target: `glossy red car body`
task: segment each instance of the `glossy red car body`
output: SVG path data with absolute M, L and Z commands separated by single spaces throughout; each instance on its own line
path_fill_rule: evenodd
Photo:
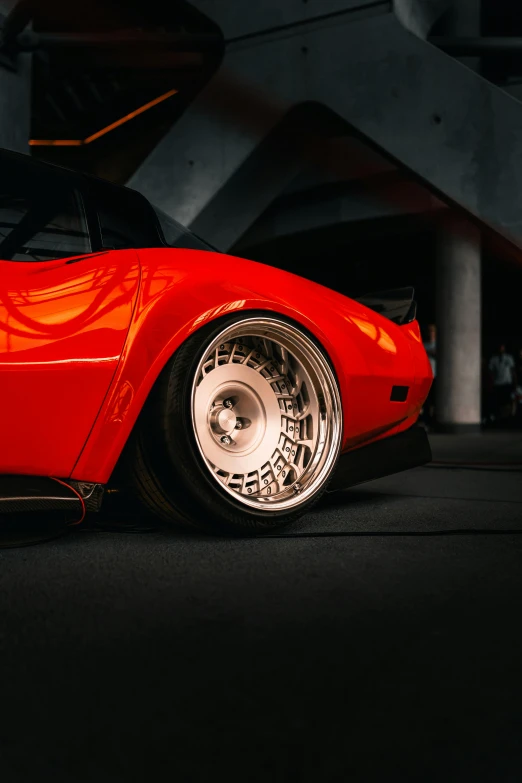
M 309 330 L 321 344 L 333 363 L 340 385 L 344 417 L 343 451 L 407 430 L 417 419 L 432 382 L 432 374 L 416 321 L 400 326 L 357 302 L 295 275 L 251 261 L 198 250 L 159 248 L 98 252 L 75 258 L 26 264 L 0 260 L 0 401 L 3 419 L 0 431 L 0 473 L 71 478 L 94 483 L 107 483 L 153 384 L 170 357 L 190 334 L 221 315 L 256 309 L 286 315 Z M 393 402 L 389 395 L 393 385 L 410 387 L 405 402 Z

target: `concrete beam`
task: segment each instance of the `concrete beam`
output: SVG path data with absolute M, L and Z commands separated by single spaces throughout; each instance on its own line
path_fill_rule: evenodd
M 234 249 L 235 253 L 266 243 L 272 240 L 286 238 L 313 231 L 379 219 L 431 213 L 446 209 L 446 205 L 416 183 L 403 179 L 397 173 L 355 181 L 319 186 L 305 192 L 293 192 L 276 200 L 240 239 Z
M 294 1 L 283 4 L 269 0 L 254 5 L 227 1 L 199 0 L 194 5 L 219 25 L 228 43 L 223 65 L 188 110 L 173 127 L 129 181 L 129 185 L 141 191 L 180 222 L 190 225 L 222 249 L 228 249 L 291 181 L 307 160 L 299 158 L 297 145 L 293 142 L 289 145 L 285 118 L 303 102 L 300 89 L 294 101 L 291 70 L 299 67 L 294 76 L 300 79 L 303 54 L 300 47 L 300 29 L 318 22 L 335 24 L 362 13 L 374 13 L 388 7 L 387 3 L 370 0 L 328 0 L 320 6 Z M 294 37 L 296 30 L 279 29 L 297 25 L 298 62 L 287 62 L 284 43 L 289 33 Z M 265 57 L 271 57 L 274 52 L 278 59 L 266 71 Z M 239 189 L 243 183 L 248 184 L 248 200 Z M 304 130 L 312 121 L 313 109 L 303 124 Z M 285 86 L 282 95 L 277 84 L 280 76 Z
M 227 242 L 240 236 L 279 192 L 285 177 L 263 182 L 263 194 L 235 212 L 232 205 L 245 202 L 245 192 L 226 185 L 293 108 L 307 102 L 326 106 L 358 134 L 403 166 L 437 193 L 522 247 L 522 214 L 517 206 L 522 188 L 522 105 L 458 62 L 407 30 L 387 3 L 366 3 L 359 11 L 347 0 L 342 11 L 336 3 L 335 16 L 320 15 L 305 21 L 294 4 L 289 4 L 284 27 L 254 30 L 246 27 L 252 5 L 231 0 L 195 0 L 194 5 L 208 13 L 226 32 L 243 30 L 243 37 L 230 38 L 221 69 L 130 181 L 174 216 L 197 227 L 197 218 L 209 209 L 222 221 L 225 213 L 217 208 L 220 201 L 227 204 Z M 273 0 L 259 0 L 255 5 L 260 20 L 276 13 Z M 253 164 L 248 182 L 250 200 L 262 168 Z M 206 236 L 212 241 L 220 226 L 215 225 Z
M 276 31 L 284 31 L 301 25 L 321 19 L 333 19 L 346 13 L 383 4 L 383 0 L 309 0 L 263 0 L 259 2 L 246 2 L 239 0 L 235 2 L 216 0 L 192 0 L 192 4 L 201 12 L 214 21 L 220 28 L 226 42 L 231 43 L 240 38 L 255 37 Z M 400 3 L 408 0 L 399 0 Z M 442 0 L 433 0 L 434 3 Z
M 394 10 L 398 19 L 404 27 L 416 35 L 422 38 L 426 38 L 435 22 L 449 9 L 455 6 L 457 0 L 421 0 L 393 0 Z M 471 0 L 471 2 L 478 4 L 477 0 Z

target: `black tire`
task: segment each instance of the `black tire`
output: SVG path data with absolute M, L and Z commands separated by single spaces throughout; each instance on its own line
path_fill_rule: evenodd
M 268 511 L 247 507 L 225 490 L 212 474 L 200 451 L 195 433 L 191 411 L 192 384 L 201 359 L 213 342 L 225 329 L 254 317 L 271 318 L 298 328 L 314 346 L 324 361 L 331 365 L 323 350 L 305 330 L 288 319 L 270 313 L 249 311 L 220 319 L 202 328 L 188 339 L 177 351 L 162 372 L 149 397 L 128 445 L 126 460 L 128 474 L 135 494 L 146 509 L 169 524 L 176 524 L 206 531 L 225 532 L 250 532 L 267 531 L 293 522 L 311 509 L 323 494 L 337 463 L 340 440 L 333 447 L 336 451 L 327 477 L 316 491 L 301 504 L 285 510 Z M 339 401 L 338 417 L 342 421 Z M 338 396 L 337 384 L 335 380 L 335 391 Z

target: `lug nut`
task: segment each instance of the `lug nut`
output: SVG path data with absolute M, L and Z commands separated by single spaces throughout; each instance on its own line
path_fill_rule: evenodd
M 223 402 L 223 406 L 227 408 L 231 408 L 233 407 L 233 403 L 231 399 L 225 399 Z
M 231 443 L 232 442 L 230 437 L 226 435 L 225 435 L 221 437 L 221 442 L 225 445 L 230 445 Z
M 241 420 L 237 420 L 236 424 L 235 425 L 235 429 L 241 430 L 243 428 L 243 424 L 242 424 Z

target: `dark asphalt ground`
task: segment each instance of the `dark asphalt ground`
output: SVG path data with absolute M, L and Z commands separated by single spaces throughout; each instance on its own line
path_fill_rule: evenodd
M 522 435 L 503 433 L 459 440 L 446 435 L 433 438 L 435 460 L 451 464 L 427 466 L 331 496 L 283 537 L 247 540 L 204 537 L 158 530 L 140 535 L 82 530 L 38 546 L 0 551 L 0 779 L 2 783 L 140 781 L 406 781 L 482 781 L 519 783 L 522 777 L 522 463 Z M 461 462 L 494 462 L 487 469 Z

